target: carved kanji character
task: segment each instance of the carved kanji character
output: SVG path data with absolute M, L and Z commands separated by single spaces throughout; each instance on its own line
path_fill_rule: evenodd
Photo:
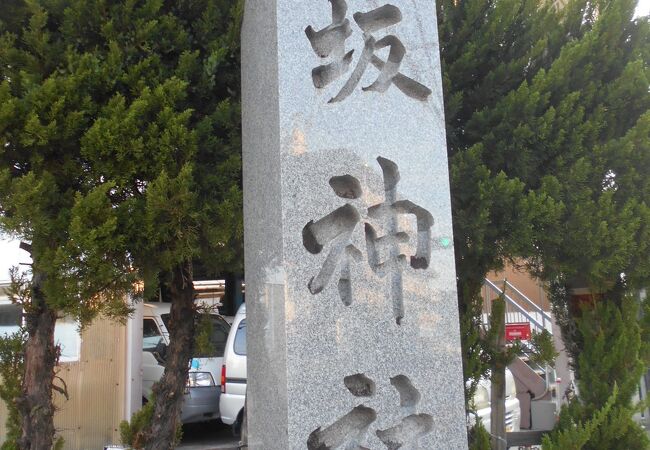
M 406 375 L 398 375 L 391 378 L 390 382 L 400 395 L 400 406 L 403 414 L 412 413 L 405 417 L 396 425 L 383 430 L 376 430 L 375 434 L 388 450 L 395 450 L 412 445 L 417 446 L 421 438 L 433 430 L 433 417 L 429 414 L 418 414 L 414 412 L 421 398 L 421 394 Z M 340 448 L 359 450 L 367 450 L 365 443 L 369 429 L 377 419 L 378 415 L 375 409 L 362 404 L 355 407 L 350 411 L 325 428 L 318 427 L 310 433 L 307 442 L 307 450 L 322 450 Z M 350 393 L 356 397 L 372 398 L 375 394 L 375 382 L 362 373 L 345 377 L 344 382 Z
M 352 233 L 361 219 L 360 214 L 354 206 L 346 204 L 315 222 L 311 220 L 303 229 L 303 244 L 308 251 L 313 254 L 319 254 L 323 249 L 325 245 L 329 245 L 330 250 L 321 269 L 317 275 L 310 280 L 308 287 L 312 294 L 316 294 L 322 291 L 331 279 L 336 269 L 340 265 L 340 273 L 338 285 L 339 294 L 343 303 L 348 307 L 352 301 L 352 291 L 350 269 L 350 259 L 360 259 L 362 255 L 358 249 L 350 243 Z M 358 198 L 361 194 L 360 184 L 356 178 L 349 176 L 331 178 L 330 184 L 337 195 L 343 198 Z
M 399 229 L 399 216 L 404 215 L 413 215 L 416 219 L 416 253 L 410 256 L 410 266 L 414 269 L 428 269 L 431 258 L 431 229 L 433 225 L 433 217 L 428 211 L 409 200 L 397 200 L 397 188 L 400 178 L 398 167 L 395 163 L 380 156 L 377 160 L 382 170 L 384 183 L 384 201 L 368 208 L 368 214 L 364 226 L 368 263 L 375 274 L 383 278 L 390 274 L 390 288 L 394 317 L 399 325 L 404 315 L 402 272 L 408 265 L 407 256 L 400 251 L 400 245 L 411 242 L 410 234 Z M 328 285 L 336 270 L 340 268 L 338 287 L 341 300 L 348 307 L 352 302 L 352 288 L 350 268 L 351 259 L 360 260 L 363 254 L 351 243 L 353 233 L 362 218 L 357 208 L 349 203 L 338 208 L 315 222 L 311 220 L 303 229 L 303 245 L 311 254 L 319 254 L 325 246 L 329 246 L 329 252 L 319 273 L 309 281 L 308 288 L 312 294 L 318 294 Z M 329 184 L 340 198 L 359 199 L 363 191 L 359 181 L 351 175 L 332 177 Z M 373 222 L 385 232 L 380 237 Z
M 356 67 L 347 81 L 336 96 L 331 99 L 330 103 L 342 101 L 353 92 L 370 64 L 379 69 L 379 75 L 373 83 L 361 89 L 367 91 L 384 92 L 393 84 L 405 94 L 419 100 L 426 100 L 431 93 L 429 88 L 399 72 L 406 50 L 401 40 L 395 35 L 388 35 L 377 41 L 372 34 L 402 21 L 402 12 L 395 6 L 388 4 L 365 13 L 357 12 L 352 16 L 363 32 L 364 48 L 358 60 Z M 316 88 L 323 88 L 347 73 L 351 64 L 354 50 L 345 53 L 345 43 L 352 33 L 350 22 L 346 17 L 347 7 L 345 0 L 329 0 L 332 5 L 332 23 L 318 32 L 309 25 L 305 31 L 315 53 L 322 58 L 332 58 L 332 63 L 320 65 L 312 70 L 312 79 Z M 388 59 L 384 61 L 376 55 L 376 52 L 390 46 Z
M 374 226 L 369 223 L 365 223 L 365 229 L 368 257 L 368 261 L 373 271 L 381 277 L 390 274 L 391 297 L 393 302 L 394 317 L 399 325 L 404 316 L 402 274 L 406 264 L 407 256 L 401 253 L 399 245 L 410 241 L 408 233 L 399 230 L 398 219 L 400 215 L 412 214 L 416 217 L 417 229 L 417 243 L 416 254 L 410 258 L 410 266 L 415 269 L 427 269 L 430 263 L 431 253 L 431 228 L 433 224 L 433 217 L 428 211 L 408 200 L 397 200 L 397 188 L 400 178 L 398 167 L 395 163 L 379 156 L 378 161 L 382 169 L 384 181 L 385 201 L 368 208 L 368 217 L 383 222 L 386 233 L 382 236 L 378 236 Z M 387 255 L 382 259 L 381 254 Z

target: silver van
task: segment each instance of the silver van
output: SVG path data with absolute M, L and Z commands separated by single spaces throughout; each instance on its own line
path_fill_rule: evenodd
M 221 391 L 217 383 L 230 326 L 223 317 L 217 314 L 209 314 L 209 319 L 212 326 L 210 337 L 210 349 L 208 353 L 202 354 L 195 352 L 191 361 L 181 414 L 181 420 L 184 424 L 219 419 L 219 397 Z M 169 343 L 169 335 L 168 331 L 171 303 L 145 303 L 143 319 L 143 349 L 142 367 L 143 373 L 142 386 L 145 399 L 150 396 L 153 384 L 161 378 L 164 371 L 165 350 Z
M 220 378 L 221 382 L 220 412 L 222 422 L 232 426 L 236 436 L 239 432 L 243 418 L 247 383 L 246 328 L 246 307 L 244 303 L 239 309 L 233 321 L 226 344 Z

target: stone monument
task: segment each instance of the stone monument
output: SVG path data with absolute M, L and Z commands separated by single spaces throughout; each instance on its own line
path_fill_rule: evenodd
M 433 0 L 299 0 L 247 0 L 245 10 L 242 40 L 245 249 L 248 326 L 248 420 L 249 448 L 256 450 L 399 449 L 467 449 L 447 159 L 435 4 Z

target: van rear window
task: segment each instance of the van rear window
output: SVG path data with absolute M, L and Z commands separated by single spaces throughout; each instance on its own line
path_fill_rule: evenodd
M 235 337 L 234 346 L 234 351 L 237 355 L 246 356 L 246 319 L 243 319 L 238 326 Z
M 199 335 L 196 336 L 197 340 L 194 352 L 193 357 L 198 358 L 202 358 L 223 357 L 230 328 L 230 325 L 220 316 L 212 314 L 201 314 L 197 324 L 197 333 L 200 333 L 204 326 L 208 325 L 208 338 L 207 347 L 203 348 L 199 345 L 198 341 Z
M 192 358 L 205 358 L 222 357 L 224 353 L 228 334 L 230 330 L 230 326 L 221 315 L 213 314 L 207 314 L 203 313 L 198 315 L 196 319 L 197 325 L 197 333 L 200 332 L 199 329 L 206 325 L 210 328 L 207 345 L 200 348 L 195 342 L 195 349 Z M 161 314 L 162 320 L 169 333 L 170 327 L 170 314 Z M 202 321 L 207 321 L 207 324 Z

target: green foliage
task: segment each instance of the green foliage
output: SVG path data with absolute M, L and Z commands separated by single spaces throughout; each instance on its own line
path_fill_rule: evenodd
M 577 361 L 582 347 L 582 339 L 577 328 L 576 319 L 572 314 L 570 310 L 571 298 L 567 289 L 564 279 L 561 277 L 550 283 L 548 291 L 548 297 L 556 323 L 559 327 L 564 345 L 565 350 L 571 361 Z M 572 369 L 576 370 L 576 365 L 570 362 Z
M 463 285 L 459 283 L 459 306 L 461 310 L 460 318 L 460 324 L 463 348 L 462 356 L 463 358 L 463 367 L 466 381 L 465 386 L 465 395 L 466 409 L 470 410 L 470 403 L 476 391 L 480 379 L 487 376 L 489 369 L 488 353 L 485 349 L 486 340 L 483 339 L 482 332 L 482 307 L 483 301 L 480 295 L 480 286 L 476 289 L 467 285 Z
M 560 418 L 560 424 L 557 430 L 550 435 L 544 435 L 542 443 L 542 450 L 579 450 L 583 448 L 587 442 L 591 439 L 595 432 L 605 421 L 618 395 L 618 391 L 615 384 L 613 391 L 610 397 L 604 405 L 585 423 L 575 422 L 571 413 L 567 412 L 575 405 L 571 405 L 567 408 L 563 408 Z
M 553 337 L 546 329 L 541 332 L 533 332 L 530 339 L 529 344 L 531 351 L 529 355 L 529 360 L 541 367 L 546 366 L 544 365 L 554 366 L 558 353 L 555 348 Z
M 628 289 L 645 284 L 650 276 L 650 178 L 642 175 L 650 170 L 650 102 L 649 81 L 650 29 L 648 17 L 633 19 L 635 0 L 571 0 L 559 11 L 551 1 L 524 0 L 442 0 L 437 3 L 450 174 L 457 273 L 463 343 L 465 378 L 475 380 L 484 374 L 490 359 L 488 345 L 477 331 L 480 324 L 481 304 L 480 291 L 485 273 L 501 269 L 506 261 L 523 260 L 532 273 L 550 281 L 561 275 L 569 280 L 580 275 L 596 288 L 609 286 L 625 272 Z
M 632 297 L 626 297 L 620 307 L 613 302 L 601 301 L 597 303 L 593 310 L 584 309 L 582 317 L 577 320 L 578 330 L 583 339 L 583 347 L 578 359 L 578 384 L 581 400 L 586 404 L 601 407 L 608 397 L 615 382 L 618 386 L 620 392 L 615 406 L 628 405 L 637 388 L 639 381 L 649 362 L 641 357 L 647 354 L 650 342 L 641 340 L 641 330 L 639 320 L 639 305 Z
M 53 446 L 53 450 L 64 450 L 65 444 L 65 439 L 62 437 L 57 437 L 55 441 Z
M 140 410 L 133 414 L 130 422 L 125 420 L 119 423 L 120 439 L 121 445 L 126 445 L 133 449 L 138 450 L 143 448 L 144 443 L 138 440 L 139 433 L 147 427 L 151 422 L 153 414 L 155 401 L 147 401 Z
M 516 341 L 509 346 L 506 346 L 505 337 L 505 320 L 506 306 L 505 297 L 502 295 L 493 300 L 491 310 L 489 327 L 486 332 L 485 338 L 486 348 L 486 352 L 489 357 L 489 362 L 492 370 L 496 369 L 503 370 L 513 361 L 516 356 L 522 353 L 519 341 Z
M 594 414 L 594 410 L 602 406 L 614 383 L 619 386 L 619 395 L 612 409 L 601 426 L 597 430 L 584 448 L 597 450 L 613 448 L 619 446 L 630 450 L 650 448 L 650 441 L 646 433 L 632 418 L 636 410 L 631 401 L 643 373 L 649 362 L 641 357 L 648 354 L 650 342 L 641 340 L 641 328 L 639 324 L 639 305 L 634 299 L 627 297 L 620 306 L 612 302 L 600 301 L 592 311 L 584 311 L 582 316 L 578 321 L 579 334 L 583 337 L 583 348 L 578 360 L 578 385 L 580 393 L 581 413 L 584 418 Z
M 200 259 L 210 276 L 225 270 L 242 270 L 242 223 L 239 82 L 239 36 L 242 2 L 230 0 L 204 0 L 107 2 L 103 0 L 7 0 L 0 9 L 0 230 L 31 244 L 33 271 L 43 281 L 42 294 L 50 310 L 72 316 L 84 326 L 100 314 L 119 319 L 129 312 L 124 302 L 125 294 L 133 291 L 134 280 L 144 280 L 145 296 L 157 291 L 159 280 L 179 267 L 190 267 L 193 260 Z M 192 283 L 190 269 L 188 278 L 180 284 Z
M 180 261 L 202 258 L 212 273 L 240 266 L 242 237 L 238 41 L 242 4 L 228 0 L 107 3 L 101 0 L 61 2 L 56 0 L 14 1 L 0 12 L 0 175 L 0 229 L 32 244 L 35 269 L 47 275 L 43 293 L 53 307 L 87 322 L 100 312 L 117 318 L 127 312 L 119 303 L 139 274 L 148 289 L 156 289 L 159 271 L 167 270 Z M 95 301 L 99 293 L 104 301 Z
M 491 440 L 489 432 L 485 428 L 481 421 L 479 419 L 476 424 L 470 429 L 468 433 L 469 445 L 469 450 L 491 450 Z
M 98 196 L 86 198 L 97 176 L 80 154 L 80 139 L 98 111 L 97 92 L 105 92 L 110 70 L 102 66 L 100 55 L 75 51 L 77 42 L 54 26 L 64 14 L 63 6 L 57 2 L 39 1 L 30 2 L 12 1 L 13 8 L 0 10 L 0 99 L 2 104 L 0 121 L 0 230 L 30 243 L 34 270 L 45 279 L 42 290 L 49 307 L 77 318 L 84 325 L 99 313 L 112 316 L 124 314 L 123 296 L 133 280 L 122 242 L 111 241 L 111 251 L 100 256 L 91 248 L 97 241 L 108 241 L 115 224 L 114 219 L 107 213 L 94 217 L 89 207 L 101 200 Z M 93 233 L 83 233 L 84 218 L 98 225 Z M 85 201 L 87 210 L 74 209 Z
M 123 420 L 119 425 L 120 439 L 120 443 L 133 450 L 141 450 L 145 444 L 142 434 L 152 422 L 155 402 L 155 396 L 152 394 L 148 401 L 143 404 L 142 408 L 133 414 L 130 421 Z M 180 423 L 176 431 L 174 447 L 182 440 L 182 428 Z
M 649 449 L 650 443 L 647 434 L 632 418 L 638 409 L 632 403 L 632 399 L 642 375 L 649 362 L 647 358 L 650 342 L 641 339 L 643 322 L 639 319 L 639 302 L 631 297 L 625 297 L 619 306 L 614 301 L 599 301 L 592 310 L 584 309 L 581 317 L 576 319 L 577 331 L 582 347 L 577 359 L 578 387 L 581 396 L 562 411 L 555 435 L 570 435 L 578 423 L 599 422 L 594 426 L 585 428 L 580 434 L 585 437 L 584 448 L 590 450 L 606 450 L 614 448 L 637 449 Z M 554 438 L 555 443 L 561 442 Z
M 208 355 L 213 354 L 214 350 L 212 341 L 210 340 L 213 333 L 213 322 L 208 311 L 202 307 L 196 315 L 195 340 L 193 349 L 195 355 Z
M 21 393 L 23 367 L 23 348 L 25 337 L 24 332 L 20 331 L 13 334 L 0 336 L 0 399 L 5 403 L 8 413 L 6 420 L 7 435 L 4 437 L 4 441 L 0 447 L 1 450 L 18 450 L 18 440 L 21 436 L 21 417 L 14 401 Z

